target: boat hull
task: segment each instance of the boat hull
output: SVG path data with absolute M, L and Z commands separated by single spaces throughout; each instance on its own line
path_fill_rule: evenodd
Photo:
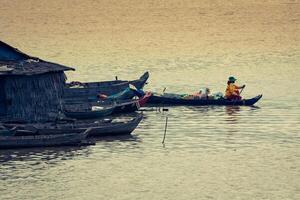
M 0 149 L 22 148 L 41 147 L 63 146 L 67 146 L 80 145 L 83 140 L 88 136 L 82 133 L 67 133 L 69 134 L 48 135 L 39 135 L 17 136 L 0 136 Z
M 120 100 L 115 102 L 113 101 L 106 101 L 94 103 L 88 103 L 74 104 L 66 106 L 66 109 L 70 111 L 68 112 L 64 112 L 67 117 L 79 119 L 89 119 L 98 118 L 106 116 L 113 114 L 122 114 L 129 113 L 137 111 L 141 107 L 145 106 L 146 102 L 148 101 L 152 94 L 148 92 L 141 98 L 136 100 Z M 91 106 L 97 106 L 104 107 L 106 109 L 99 111 L 91 111 Z M 71 111 L 77 109 L 82 111 Z
M 148 101 L 147 104 L 149 106 L 165 105 L 174 106 L 186 105 L 189 106 L 204 106 L 208 105 L 227 106 L 252 106 L 262 98 L 262 94 L 255 97 L 250 99 L 238 100 L 231 100 L 221 99 L 217 100 L 209 99 L 206 100 L 202 99 L 187 99 L 171 98 L 154 95 L 152 95 Z
M 149 77 L 149 73 L 147 72 L 138 79 L 133 81 L 110 81 L 102 82 L 86 83 L 82 83 L 83 87 L 79 88 L 75 88 L 68 85 L 65 87 L 63 100 L 65 104 L 67 104 L 79 102 L 95 102 L 99 100 L 97 97 L 98 94 L 104 94 L 108 96 L 110 96 L 121 92 L 125 90 L 129 87 L 129 83 L 130 84 L 134 85 L 137 89 L 142 89 L 146 83 Z
M 115 108 L 116 107 L 109 107 L 107 108 L 102 109 L 104 110 L 94 111 L 68 111 L 64 112 L 65 115 L 70 118 L 79 119 L 88 119 L 99 118 L 111 115 L 114 112 Z
M 39 135 L 57 135 L 75 133 L 79 134 L 85 132 L 86 132 L 87 137 L 94 137 L 111 136 L 129 134 L 136 128 L 143 118 L 143 114 L 138 114 L 134 118 L 129 121 L 123 122 L 102 122 L 98 123 L 94 121 L 90 122 L 86 122 L 84 121 L 79 123 L 69 124 L 50 124 L 52 125 L 47 124 L 39 125 L 41 124 L 34 125 L 36 124 L 4 124 L 5 127 L 10 129 L 16 126 L 19 131 L 20 132 L 16 131 L 16 134 L 21 134 L 27 130 L 33 131 Z
M 109 127 L 98 127 L 92 128 L 92 129 L 88 135 L 88 137 L 97 137 L 110 136 L 125 135 L 130 134 L 134 131 L 141 121 L 143 117 L 141 115 L 131 121 L 126 123 L 127 124 L 116 124 Z

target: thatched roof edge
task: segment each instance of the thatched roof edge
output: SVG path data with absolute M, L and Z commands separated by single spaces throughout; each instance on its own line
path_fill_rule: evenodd
M 42 74 L 50 72 L 71 71 L 69 70 L 76 71 L 74 70 L 76 69 L 52 62 L 47 61 L 40 59 L 39 58 L 30 56 L 11 46 L 5 43 L 0 40 L 0 47 L 4 56 L 2 60 L 0 55 L 0 76 L 4 76 L 25 75 L 33 75 Z
M 14 47 L 13 47 L 6 43 L 0 40 L 0 47 L 8 49 L 15 52 L 17 54 L 21 56 L 22 57 L 24 58 L 22 59 L 35 59 L 37 58 L 28 55 L 24 53 L 18 49 Z

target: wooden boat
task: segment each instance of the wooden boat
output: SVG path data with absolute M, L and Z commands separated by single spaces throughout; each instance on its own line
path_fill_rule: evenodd
M 156 95 L 152 95 L 149 99 L 147 103 L 147 105 L 167 105 L 171 106 L 182 105 L 201 106 L 208 105 L 217 105 L 232 106 L 236 105 L 245 106 L 252 106 L 262 98 L 262 94 L 250 99 L 236 100 L 229 100 L 221 98 L 222 99 L 188 99 L 172 97 L 167 97 Z
M 122 91 L 129 87 L 129 83 L 130 84 L 134 85 L 137 89 L 142 89 L 146 83 L 149 77 L 149 73 L 145 72 L 139 79 L 131 81 L 127 81 L 117 80 L 113 81 L 95 82 L 89 82 L 81 83 L 77 82 L 77 86 L 74 82 L 66 85 L 64 93 L 64 99 L 65 103 L 69 103 L 81 101 L 89 102 L 98 101 L 97 95 L 100 94 L 104 94 L 108 96 L 113 95 Z
M 143 118 L 143 116 L 144 115 L 140 114 L 139 115 L 130 121 L 126 122 L 111 123 L 110 126 L 105 126 L 92 128 L 92 129 L 88 136 L 91 137 L 107 136 L 126 135 L 132 133 L 136 128 Z
M 113 114 L 120 114 L 129 113 L 137 111 L 140 107 L 145 106 L 146 102 L 148 101 L 152 94 L 150 93 L 146 93 L 142 98 L 135 100 L 125 100 L 112 102 L 110 101 L 106 101 L 97 103 L 83 104 L 74 104 L 67 106 L 66 105 L 66 110 L 65 115 L 68 117 L 78 119 L 90 119 L 102 117 Z M 103 108 L 102 110 L 96 111 L 92 111 L 92 106 L 98 106 Z
M 143 114 L 137 114 L 134 118 L 124 121 L 114 121 L 110 119 L 106 121 L 76 121 L 73 123 L 65 123 L 61 124 L 57 123 L 33 124 L 2 124 L 7 128 L 16 128 L 15 132 L 18 136 L 18 134 L 23 134 L 24 131 L 28 131 L 33 132 L 40 135 L 54 135 L 80 133 L 89 130 L 87 135 L 88 137 L 95 136 L 110 136 L 126 134 L 130 134 L 138 125 L 143 118 Z
M 128 100 L 132 99 L 136 96 L 140 96 L 143 94 L 136 91 L 134 91 L 128 87 L 124 90 L 118 93 L 108 96 L 104 95 L 104 97 L 99 97 L 104 94 L 97 94 L 96 98 L 95 96 L 89 98 L 75 97 L 71 99 L 64 99 L 64 104 L 66 105 L 82 103 L 91 103 L 100 101 L 105 102 L 112 102 L 124 100 Z
M 134 85 L 136 88 L 141 89 L 142 87 L 145 83 L 149 77 L 149 72 L 145 72 L 140 78 L 132 81 L 122 80 L 118 80 L 116 77 L 116 80 L 110 81 L 92 82 L 83 82 L 85 83 L 75 82 L 67 83 L 67 87 L 71 87 L 77 84 L 84 86 L 85 88 L 100 87 L 110 87 L 114 85 L 119 85 L 123 83 L 127 83 L 128 84 L 126 87 L 130 84 Z
M 134 90 L 133 92 L 130 88 L 126 88 L 126 89 L 116 94 L 108 96 L 108 97 L 103 100 L 113 101 L 120 100 L 132 99 L 135 95 Z
M 68 133 L 52 135 L 44 135 L 35 133 L 30 131 L 26 131 L 20 132 L 19 131 L 19 135 L 9 135 L 1 136 L 0 134 L 0 149 L 22 148 L 39 147 L 65 146 L 70 146 L 77 145 L 86 144 L 84 141 L 91 130 L 87 129 L 80 133 Z
M 98 109 L 96 110 L 92 110 L 92 108 L 89 108 L 82 110 L 75 109 L 71 110 L 67 110 L 63 113 L 67 116 L 66 117 L 77 119 L 88 119 L 104 117 L 109 115 L 113 114 L 114 110 L 115 110 L 115 106 L 107 106 L 103 107 L 98 107 Z
M 139 105 L 138 100 L 128 100 L 124 101 L 119 101 L 114 103 L 112 102 L 108 102 L 102 103 L 104 102 L 86 103 L 81 103 L 69 105 L 65 106 L 65 110 L 68 110 L 65 113 L 66 116 L 69 117 L 76 119 L 92 119 L 96 118 L 103 117 L 102 111 L 96 111 L 92 111 L 92 107 L 103 107 L 107 107 L 112 108 L 112 112 L 110 113 L 111 115 L 116 114 L 122 114 L 134 112 L 138 110 L 139 110 L 140 106 Z

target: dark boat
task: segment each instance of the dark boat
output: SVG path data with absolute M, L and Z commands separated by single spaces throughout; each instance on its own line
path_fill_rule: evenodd
M 29 131 L 25 131 L 21 132 L 20 130 L 19 135 L 9 135 L 1 136 L 0 134 L 0 149 L 22 148 L 41 147 L 65 146 L 70 146 L 86 144 L 84 141 L 89 133 L 90 129 L 87 129 L 80 133 L 68 133 L 53 135 L 45 135 L 39 134 Z
M 116 80 L 118 79 L 111 81 L 91 82 L 83 82 L 85 83 L 75 82 L 67 83 L 66 87 L 71 87 L 78 84 L 86 88 L 101 87 L 110 87 L 116 85 L 120 86 L 120 85 L 124 83 L 127 84 L 126 88 L 130 84 L 134 85 L 136 88 L 140 89 L 142 88 L 149 77 L 149 72 L 145 72 L 140 78 L 132 81 L 124 80 Z
M 136 128 L 143 118 L 143 116 L 144 115 L 140 114 L 138 116 L 131 120 L 127 122 L 120 122 L 112 123 L 108 126 L 97 127 L 93 128 L 92 129 L 88 136 L 90 137 L 109 136 L 126 135 L 132 133 Z
M 134 100 L 123 100 L 111 102 L 106 101 L 97 103 L 92 103 L 74 104 L 66 106 L 65 105 L 66 109 L 65 114 L 68 117 L 78 119 L 90 119 L 102 117 L 113 114 L 122 114 L 129 113 L 137 111 L 141 107 L 145 106 L 146 102 L 148 101 L 152 94 L 150 93 L 146 93 L 142 98 Z M 94 106 L 98 107 L 103 109 L 102 110 L 96 111 L 92 111 L 92 109 L 93 105 Z
M 145 72 L 139 79 L 131 81 L 127 81 L 117 80 L 113 81 L 95 82 L 90 82 L 82 83 L 76 82 L 68 83 L 65 88 L 64 95 L 64 101 L 67 105 L 69 103 L 81 101 L 88 102 L 98 101 L 97 95 L 102 94 L 104 94 L 108 96 L 116 94 L 121 92 L 128 88 L 130 84 L 134 85 L 137 89 L 142 89 L 146 83 L 149 77 L 149 73 Z
M 105 111 L 105 107 L 113 108 L 112 109 L 112 110 L 109 114 L 113 115 L 114 114 L 122 114 L 134 112 L 138 110 L 139 110 L 140 106 L 139 105 L 138 100 L 123 100 L 125 101 L 112 102 L 108 102 L 102 103 L 104 102 L 86 103 L 82 103 L 67 105 L 65 105 L 65 111 L 66 109 L 65 115 L 68 117 L 76 119 L 92 119 L 102 117 L 104 116 L 101 110 L 99 111 L 92 111 L 93 106 L 94 107 L 103 107 Z
M 104 117 L 109 115 L 113 114 L 114 110 L 115 110 L 115 106 L 108 106 L 104 107 L 98 107 L 98 109 L 93 111 L 91 107 L 89 108 L 79 110 L 75 108 L 76 109 L 70 110 L 65 110 L 64 115 L 65 113 L 66 117 L 77 119 L 88 119 Z
M 117 135 L 130 134 L 138 125 L 143 118 L 143 114 L 137 114 L 134 118 L 124 121 L 114 121 L 111 119 L 103 121 L 104 120 L 94 121 L 76 121 L 73 123 L 56 123 L 34 124 L 2 124 L 7 128 L 14 128 L 18 130 L 15 130 L 16 134 L 23 134 L 24 131 L 28 131 L 33 132 L 40 135 L 55 135 L 75 133 L 81 133 L 85 131 L 89 130 L 87 135 L 88 137 L 95 136 L 113 136 Z
M 164 97 L 165 96 L 152 95 L 148 101 L 147 104 L 148 106 L 155 105 L 167 105 L 171 106 L 182 105 L 201 106 L 208 105 L 217 105 L 232 106 L 236 105 L 245 106 L 252 106 L 262 98 L 262 94 L 250 99 L 236 100 L 228 100 L 223 98 L 219 99 L 191 99 Z
M 112 101 L 121 100 L 132 99 L 135 95 L 134 91 L 132 91 L 129 87 L 127 88 L 121 92 L 113 95 L 111 95 L 105 98 L 104 100 Z

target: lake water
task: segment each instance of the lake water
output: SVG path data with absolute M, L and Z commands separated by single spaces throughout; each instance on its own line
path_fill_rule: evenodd
M 185 1 L 173 0 L 120 0 L 72 0 L 66 1 L 26 0 L 0 0 L 0 39 L 31 55 L 76 68 L 76 72 L 68 72 L 69 81 L 75 80 L 84 81 L 111 80 L 117 75 L 120 79 L 135 79 L 145 71 L 150 71 L 150 79 L 146 89 L 160 92 L 166 87 L 168 92 L 192 93 L 203 87 L 209 87 L 213 92 L 220 91 L 224 92 L 228 76 L 233 75 L 237 77 L 239 84 L 247 84 L 242 95 L 247 98 L 260 94 L 264 95 L 262 100 L 254 107 L 171 107 L 167 113 L 145 112 L 145 118 L 131 136 L 100 141 L 94 146 L 75 148 L 55 148 L 0 151 L 0 199 L 157 199 L 300 199 L 300 24 L 300 0 L 287 0 L 261 1 L 256 0 L 242 1 L 234 0 L 227 3 L 215 0 L 189 0 Z M 169 121 L 165 145 L 161 143 L 163 135 L 166 115 Z

